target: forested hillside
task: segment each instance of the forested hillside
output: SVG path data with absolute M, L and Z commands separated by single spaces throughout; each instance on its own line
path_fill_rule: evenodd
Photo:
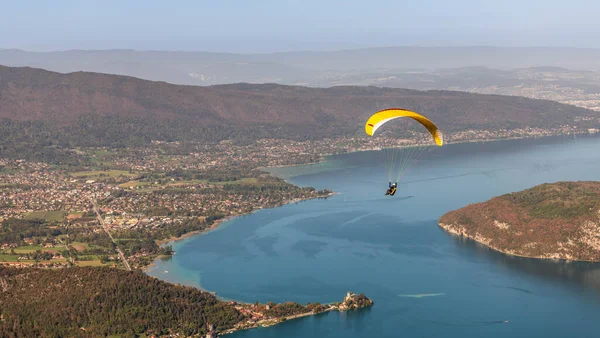
M 139 271 L 130 272 L 111 268 L 77 268 L 45 270 L 41 269 L 21 269 L 0 267 L 0 337 L 92 337 L 118 335 L 133 337 L 137 334 L 156 334 L 161 335 L 178 332 L 187 335 L 207 332 L 209 323 L 220 329 L 230 328 L 243 317 L 233 306 L 217 300 L 215 296 L 194 288 L 175 285 L 157 280 Z

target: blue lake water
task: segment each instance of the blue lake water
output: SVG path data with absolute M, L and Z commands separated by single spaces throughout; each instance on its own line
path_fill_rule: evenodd
M 275 172 L 297 185 L 331 189 L 339 194 L 327 199 L 307 201 L 261 211 L 226 222 L 215 231 L 174 243 L 176 254 L 171 260 L 158 262 L 148 273 L 167 281 L 202 287 L 227 299 L 267 302 L 297 301 L 301 303 L 341 301 L 347 291 L 362 292 L 376 302 L 372 308 L 342 313 L 332 312 L 291 321 L 273 327 L 237 332 L 230 337 L 566 337 L 600 337 L 600 264 L 554 262 L 510 257 L 492 251 L 478 244 L 449 235 L 437 226 L 437 219 L 445 212 L 501 194 L 524 189 L 541 183 L 568 180 L 600 180 L 600 136 L 573 136 L 481 143 L 453 144 L 427 152 L 403 179 L 394 198 L 383 196 L 388 184 L 380 156 L 377 152 L 363 152 L 330 157 L 327 161 L 309 166 L 277 168 Z

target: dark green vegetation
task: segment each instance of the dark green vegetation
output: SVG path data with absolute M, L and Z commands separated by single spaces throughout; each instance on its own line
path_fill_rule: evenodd
M 59 254 L 60 262 L 67 263 L 71 260 L 75 263 L 86 261 L 93 261 L 107 264 L 112 257 L 117 262 L 114 252 L 115 246 L 108 236 L 100 230 L 96 219 L 92 218 L 89 226 L 63 224 L 62 226 L 56 226 L 42 219 L 24 219 L 8 218 L 0 223 L 0 244 L 3 248 L 0 252 L 2 256 L 1 261 L 17 261 L 27 264 L 38 262 L 48 263 Z M 138 267 L 149 265 L 156 256 L 171 255 L 172 251 L 170 246 L 158 247 L 156 240 L 181 236 L 189 232 L 207 229 L 216 219 L 212 217 L 201 222 L 196 218 L 190 219 L 157 229 L 125 229 L 114 231 L 113 236 L 126 255 L 133 258 Z
M 502 198 L 527 210 L 532 218 L 553 219 L 559 218 L 566 219 L 577 217 L 595 217 L 600 209 L 600 191 L 597 190 L 596 183 L 583 183 L 565 182 L 558 184 L 543 184 L 521 192 L 503 195 Z
M 29 220 L 25 219 L 6 219 L 0 223 L 0 244 L 9 244 L 13 243 L 19 245 L 25 245 L 24 240 L 26 238 L 34 237 L 41 238 L 46 238 L 60 236 L 65 232 L 65 228 L 50 227 L 46 221 L 42 219 L 33 219 Z
M 308 308 L 308 305 L 304 306 L 298 303 L 294 302 L 287 302 L 280 304 L 276 304 L 271 302 L 266 305 L 270 308 L 263 313 L 268 317 L 283 317 L 301 314 L 306 313 L 312 310 L 312 308 Z
M 482 203 L 473 204 L 446 214 L 440 218 L 440 226 L 453 233 L 461 233 L 501 251 L 524 256 L 546 258 L 557 258 L 600 261 L 600 182 L 560 182 L 551 184 L 544 184 L 519 192 L 503 195 Z
M 446 133 L 469 129 L 492 130 L 528 127 L 555 128 L 567 124 L 576 124 L 583 127 L 596 125 L 589 121 L 574 122 L 575 117 L 598 117 L 600 113 L 554 102 L 506 96 L 484 95 L 445 91 L 423 91 L 369 87 L 335 87 L 324 89 L 268 84 L 240 84 L 206 87 L 181 86 L 121 76 L 81 72 L 68 74 L 60 74 L 32 68 L 13 68 L 0 66 L 0 135 L 0 157 L 34 158 L 56 162 L 76 162 L 69 153 L 61 152 L 55 148 L 98 146 L 118 147 L 147 145 L 151 140 L 213 142 L 227 139 L 243 142 L 264 138 L 306 140 L 345 136 L 363 136 L 363 124 L 370 114 L 379 109 L 396 106 L 410 108 L 423 113 L 434 120 Z
M 0 262 L 18 262 L 22 264 L 34 264 L 41 263 L 45 265 L 72 265 L 81 262 L 94 262 L 89 264 L 100 266 L 110 261 L 110 257 L 114 254 L 114 245 L 108 236 L 102 232 L 94 232 L 99 229 L 97 225 L 87 226 L 79 225 L 75 226 L 66 224 L 56 225 L 56 222 L 37 218 L 27 219 L 7 218 L 0 223 Z M 151 240 L 150 248 L 147 252 L 153 254 L 169 254 L 169 248 L 160 248 Z
M 242 318 L 239 312 L 229 305 L 219 301 L 211 294 L 189 287 L 178 286 L 157 280 L 138 271 L 132 272 L 108 268 L 76 268 L 51 270 L 31 269 L 17 269 L 0 267 L 0 337 L 85 337 L 115 335 L 133 337 L 137 334 L 166 334 L 177 331 L 185 336 L 207 332 L 208 324 L 216 325 L 218 330 L 230 328 Z

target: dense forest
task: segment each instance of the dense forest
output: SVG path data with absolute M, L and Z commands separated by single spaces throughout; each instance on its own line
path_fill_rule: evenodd
M 55 237 L 63 234 L 66 230 L 59 228 L 53 228 L 49 227 L 46 221 L 42 219 L 32 219 L 28 220 L 24 219 L 9 218 L 0 222 L 0 244 L 5 244 L 14 243 L 21 244 L 24 238 L 33 237 Z
M 219 301 L 212 295 L 193 288 L 170 284 L 148 276 L 140 271 L 130 272 L 112 268 L 76 268 L 43 270 L 45 269 L 20 269 L 0 267 L 0 337 L 85 337 L 115 335 L 130 337 L 142 334 L 165 334 L 179 332 L 186 336 L 206 332 L 209 324 L 215 325 L 218 330 L 230 328 L 243 318 L 239 312 L 229 304 Z

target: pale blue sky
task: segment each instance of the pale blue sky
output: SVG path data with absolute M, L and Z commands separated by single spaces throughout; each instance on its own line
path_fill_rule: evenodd
M 420 45 L 563 46 L 590 47 L 600 48 L 600 0 L 384 0 L 374 1 L 332 0 L 172 0 L 107 0 L 97 1 L 75 0 L 7 0 L 0 2 L 0 48 L 18 48 L 32 50 L 94 49 L 121 48 L 167 50 L 196 50 L 242 52 L 263 52 L 293 50 L 325 50 L 373 46 Z

